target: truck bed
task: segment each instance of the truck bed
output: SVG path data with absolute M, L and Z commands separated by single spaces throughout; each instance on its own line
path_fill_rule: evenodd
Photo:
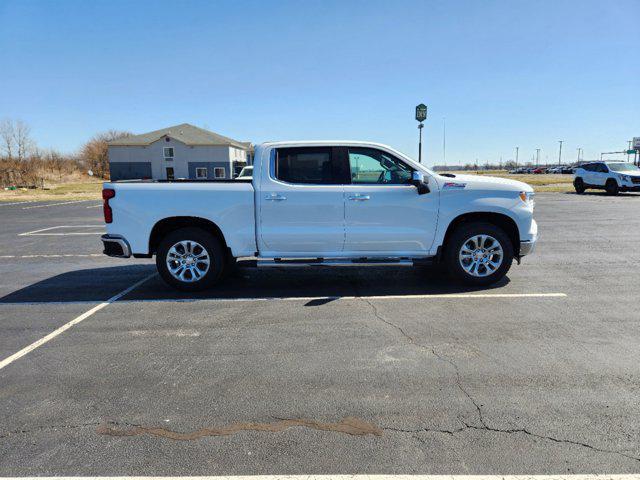
M 104 188 L 115 189 L 116 195 L 109 201 L 114 213 L 113 223 L 107 224 L 107 234 L 125 235 L 130 245 L 132 254 L 149 254 L 149 239 L 154 227 L 159 221 L 176 217 L 193 217 L 208 220 L 216 224 L 224 232 L 225 240 L 235 256 L 250 256 L 256 252 L 255 230 L 254 190 L 251 181 L 239 180 L 175 180 L 169 181 L 153 180 L 105 182 Z

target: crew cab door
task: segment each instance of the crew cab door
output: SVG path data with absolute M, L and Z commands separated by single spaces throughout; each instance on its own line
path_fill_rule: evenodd
M 432 191 L 422 195 L 418 194 L 417 188 L 409 183 L 412 176 L 413 168 L 391 154 L 385 151 L 367 147 L 347 147 L 347 154 L 351 180 L 350 184 L 345 186 L 345 213 L 346 235 L 344 251 L 360 254 L 399 256 L 422 256 L 428 253 L 435 235 L 438 206 L 436 186 L 432 184 Z
M 349 180 L 340 149 L 325 146 L 317 147 L 280 148 L 272 150 L 267 173 L 264 165 L 258 192 L 259 218 L 259 248 L 262 256 L 275 257 L 298 256 L 314 256 L 336 254 L 342 251 L 345 237 L 344 214 L 344 183 Z

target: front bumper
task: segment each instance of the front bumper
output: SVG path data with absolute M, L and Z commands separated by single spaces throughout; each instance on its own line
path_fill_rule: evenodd
M 521 241 L 520 244 L 519 257 L 522 257 L 533 253 L 538 239 L 538 238 L 537 234 L 533 239 L 524 241 Z
M 131 257 L 131 250 L 129 245 L 125 238 L 119 235 L 106 234 L 101 237 L 104 247 L 103 253 L 108 256 L 119 258 L 127 258 Z

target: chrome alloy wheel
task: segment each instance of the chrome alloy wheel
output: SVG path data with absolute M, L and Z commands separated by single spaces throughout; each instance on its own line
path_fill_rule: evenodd
M 493 236 L 481 234 L 470 237 L 463 243 L 459 253 L 459 261 L 464 271 L 470 275 L 477 277 L 485 277 L 491 275 L 501 266 L 504 256 L 503 249 L 500 243 Z
M 184 240 L 175 244 L 169 249 L 166 259 L 166 263 L 168 270 L 173 277 L 182 282 L 190 283 L 195 282 L 204 277 L 209 270 L 210 266 L 210 258 L 209 254 L 201 244 L 191 240 Z

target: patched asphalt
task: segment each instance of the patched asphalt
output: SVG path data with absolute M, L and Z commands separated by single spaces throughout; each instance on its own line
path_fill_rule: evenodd
M 0 370 L 0 475 L 180 475 L 374 473 L 511 474 L 622 473 L 640 471 L 640 315 L 637 304 L 640 275 L 640 195 L 608 196 L 539 193 L 535 215 L 542 233 L 536 253 L 511 269 L 507 279 L 489 289 L 468 289 L 444 280 L 436 269 L 412 268 L 238 270 L 223 286 L 193 295 L 168 289 L 156 276 L 47 343 Z M 93 201 L 25 209 L 50 202 L 0 206 L 0 361 L 155 272 L 152 260 L 118 260 L 100 256 L 101 210 Z M 561 293 L 567 296 L 490 298 L 472 295 Z

